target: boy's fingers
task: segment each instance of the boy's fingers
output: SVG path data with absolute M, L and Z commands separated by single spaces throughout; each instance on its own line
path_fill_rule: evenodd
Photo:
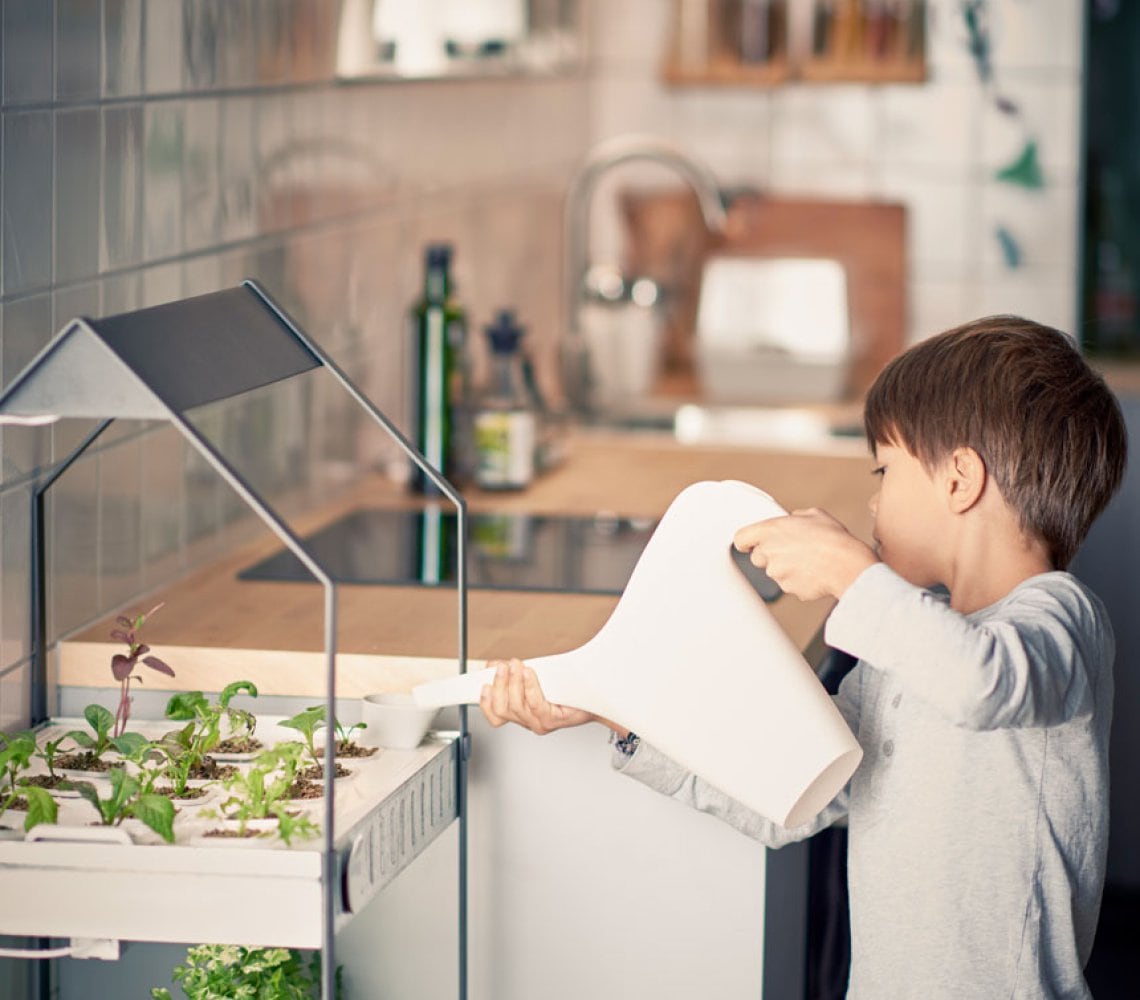
M 501 727 L 506 721 L 496 714 L 492 706 L 492 694 L 493 690 L 491 685 L 486 685 L 481 689 L 479 706 L 484 716 L 491 725 L 496 728 Z

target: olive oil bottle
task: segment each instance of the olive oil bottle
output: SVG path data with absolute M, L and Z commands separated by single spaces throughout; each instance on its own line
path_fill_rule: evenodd
M 464 310 L 454 297 L 451 274 L 452 247 L 447 244 L 431 244 L 426 248 L 423 296 L 411 311 L 413 374 L 413 443 L 430 464 L 449 481 L 456 482 L 463 478 L 462 441 L 463 411 L 466 394 L 466 322 Z M 439 490 L 416 465 L 412 470 L 410 485 L 415 492 L 438 496 Z

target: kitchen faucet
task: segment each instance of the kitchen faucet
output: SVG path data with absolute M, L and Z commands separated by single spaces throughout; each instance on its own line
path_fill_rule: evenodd
M 586 279 L 589 268 L 589 226 L 591 199 L 598 180 L 612 168 L 632 161 L 646 160 L 670 167 L 686 181 L 695 193 L 706 228 L 713 233 L 722 233 L 725 227 L 726 213 L 716 180 L 709 169 L 673 145 L 651 136 L 633 134 L 620 136 L 601 142 L 589 152 L 571 182 L 565 202 L 564 227 L 564 291 L 565 311 L 560 355 L 564 390 L 571 408 L 578 413 L 589 413 L 596 409 L 591 390 L 594 381 L 590 369 L 590 359 L 580 322 L 581 305 L 586 294 Z

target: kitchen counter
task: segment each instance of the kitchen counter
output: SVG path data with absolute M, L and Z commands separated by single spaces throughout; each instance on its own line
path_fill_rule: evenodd
M 824 506 L 866 539 L 870 524 L 867 502 L 874 488 L 867 458 L 847 447 L 801 452 L 733 446 L 684 446 L 666 435 L 579 431 L 569 439 L 567 461 L 522 493 L 468 493 L 470 510 L 591 515 L 604 511 L 622 515 L 659 517 L 684 486 L 705 479 L 742 479 L 765 489 L 787 508 Z M 252 680 L 263 694 L 315 696 L 323 691 L 323 591 L 315 584 L 238 580 L 238 572 L 281 546 L 269 533 L 253 544 L 246 545 L 138 603 L 150 607 L 161 601 L 167 606 L 146 627 L 145 639 L 177 672 L 164 688 L 214 690 L 237 678 Z M 339 589 L 338 695 L 351 697 L 378 690 L 404 690 L 418 682 L 454 672 L 457 652 L 455 591 L 446 587 L 342 585 Z M 607 620 L 618 599 L 616 595 L 482 590 L 469 590 L 469 660 L 472 667 L 489 658 L 539 655 L 575 648 L 594 635 Z M 109 687 L 109 657 L 120 645 L 109 640 L 110 619 L 60 644 L 56 679 L 66 687 Z M 362 505 L 410 506 L 414 502 L 397 485 L 376 476 L 293 525 L 303 535 Z M 769 607 L 798 647 L 807 651 L 831 607 L 828 601 L 803 602 L 784 596 Z

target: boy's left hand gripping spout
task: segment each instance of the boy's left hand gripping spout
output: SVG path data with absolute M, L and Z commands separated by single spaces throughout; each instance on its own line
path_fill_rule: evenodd
M 734 537 L 734 545 L 739 551 L 749 553 L 752 564 L 762 569 L 786 592 L 806 601 L 828 596 L 839 598 L 864 569 L 878 561 L 872 550 L 849 533 L 841 523 L 823 510 L 813 509 L 793 511 L 790 515 L 770 519 L 741 528 Z
M 520 660 L 492 661 L 487 665 L 497 668 L 493 683 L 481 689 L 480 708 L 490 724 L 497 728 L 508 722 L 513 722 L 539 735 L 545 735 L 559 729 L 577 726 L 595 720 L 595 716 L 582 710 L 554 704 L 547 701 L 534 671 Z

